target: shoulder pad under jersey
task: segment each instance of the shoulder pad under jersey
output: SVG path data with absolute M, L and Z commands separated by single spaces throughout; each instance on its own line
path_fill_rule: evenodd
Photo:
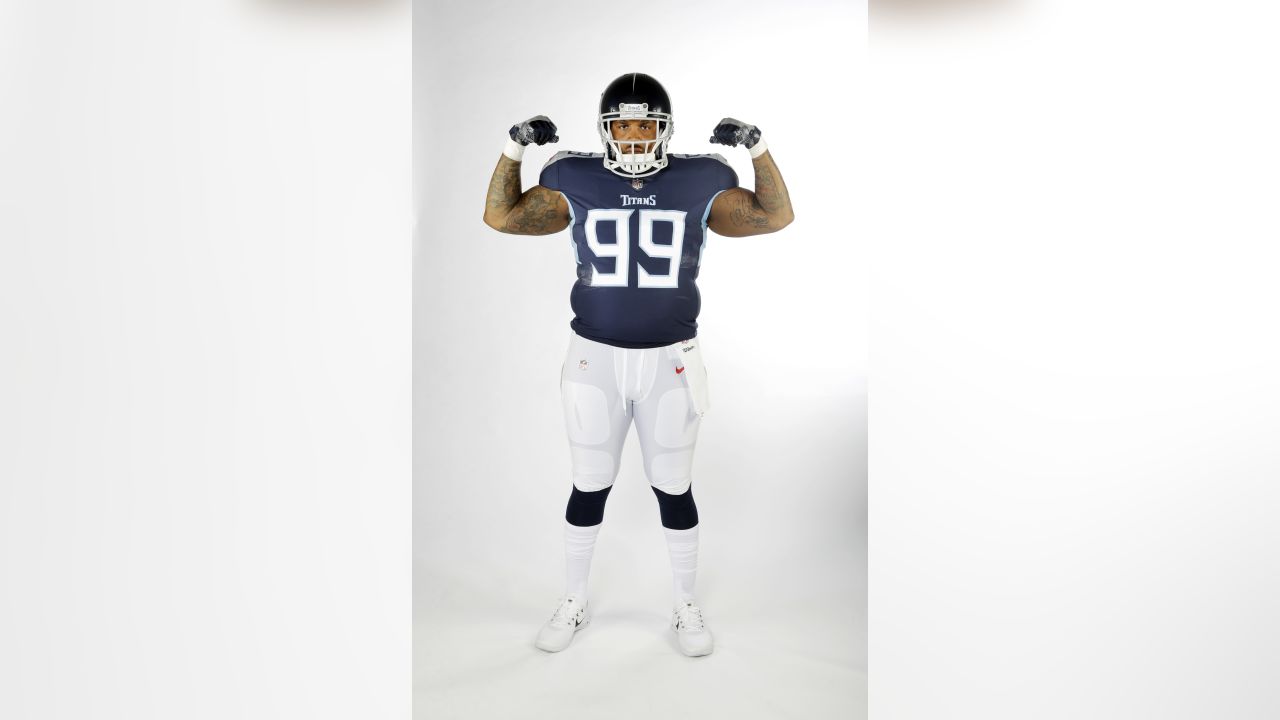
M 563 159 L 572 157 L 595 158 L 603 158 L 603 153 L 592 153 L 576 151 L 561 151 L 552 156 L 543 166 L 544 169 L 556 162 Z
M 685 159 L 708 158 L 716 160 L 728 166 L 730 165 L 723 156 L 717 153 L 710 153 L 706 154 L 672 154 L 672 157 Z

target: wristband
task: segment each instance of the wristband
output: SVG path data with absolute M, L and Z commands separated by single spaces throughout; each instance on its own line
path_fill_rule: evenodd
M 516 162 L 521 162 L 525 150 L 525 146 L 509 138 L 503 152 L 505 156 Z
M 754 145 L 749 149 L 750 157 L 754 160 L 769 150 L 767 144 L 762 138 Z

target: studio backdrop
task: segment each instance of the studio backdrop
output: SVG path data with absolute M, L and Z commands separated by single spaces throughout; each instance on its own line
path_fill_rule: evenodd
M 414 626 L 415 718 L 866 717 L 866 240 L 859 232 L 859 147 L 866 12 L 864 2 L 694 4 L 666 0 L 622 7 L 579 0 L 527 4 L 416 2 L 414 10 L 415 259 L 414 264 Z M 525 189 L 536 183 L 542 165 L 558 150 L 602 151 L 595 120 L 601 91 L 612 79 L 630 71 L 659 78 L 671 96 L 675 127 L 671 152 L 723 154 L 747 189 L 755 179 L 747 151 L 708 143 L 713 126 L 726 115 L 760 126 L 789 189 L 797 220 L 778 233 L 741 239 L 708 235 L 698 282 L 702 299 L 698 333 L 709 375 L 711 410 L 702 421 L 693 468 L 701 537 L 696 594 L 717 641 L 712 656 L 683 657 L 669 629 L 671 571 L 657 504 L 643 473 L 634 431 L 628 439 L 595 552 L 591 578 L 592 623 L 566 651 L 552 655 L 534 649 L 533 639 L 564 588 L 563 524 L 572 478 L 558 382 L 570 336 L 569 292 L 577 275 L 568 231 L 540 237 L 501 234 L 482 223 L 486 189 L 512 124 L 541 113 L 558 124 L 559 143 L 527 149 L 521 173 Z

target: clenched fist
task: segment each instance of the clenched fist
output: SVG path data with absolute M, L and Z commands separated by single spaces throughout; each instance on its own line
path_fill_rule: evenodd
M 559 138 L 556 134 L 557 129 L 553 122 L 545 116 L 539 115 L 512 126 L 509 131 L 510 138 L 524 147 L 532 143 L 538 145 L 557 142 Z
M 749 149 L 753 147 L 761 138 L 761 131 L 757 127 L 732 118 L 723 118 L 715 128 L 709 142 L 735 147 L 740 144 Z

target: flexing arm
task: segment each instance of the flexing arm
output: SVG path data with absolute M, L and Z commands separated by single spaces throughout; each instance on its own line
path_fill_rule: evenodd
M 521 193 L 521 163 L 502 155 L 490 181 L 483 221 L 491 227 L 505 233 L 532 235 L 544 235 L 558 232 L 568 226 L 570 217 L 568 204 L 561 193 L 537 185 Z
M 727 190 L 719 195 L 713 203 L 708 220 L 708 227 L 719 235 L 737 237 L 772 233 L 793 222 L 794 216 L 789 195 L 781 174 L 762 140 L 758 129 L 727 117 L 717 127 L 711 141 L 733 146 L 741 142 L 752 152 L 755 181 L 755 192 L 740 187 Z
M 494 171 L 489 185 L 483 221 L 491 227 L 505 233 L 532 235 L 543 235 L 555 233 L 569 226 L 570 214 L 567 202 L 559 192 L 537 185 L 521 193 L 521 160 L 524 147 L 530 142 L 541 144 L 556 141 L 555 126 L 542 115 L 510 128 L 511 141 Z

